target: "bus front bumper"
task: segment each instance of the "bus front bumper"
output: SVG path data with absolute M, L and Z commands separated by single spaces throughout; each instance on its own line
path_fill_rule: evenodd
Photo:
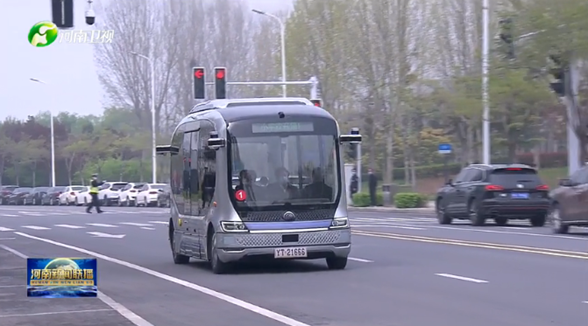
M 226 262 L 233 262 L 251 259 L 314 259 L 334 257 L 345 257 L 349 256 L 351 245 L 351 232 L 349 228 L 324 231 L 314 231 L 273 233 L 217 233 L 217 254 L 221 261 Z M 292 256 L 276 258 L 277 251 L 285 248 L 295 249 Z M 299 255 L 304 251 L 307 255 Z M 295 239 L 297 235 L 297 241 L 293 241 Z

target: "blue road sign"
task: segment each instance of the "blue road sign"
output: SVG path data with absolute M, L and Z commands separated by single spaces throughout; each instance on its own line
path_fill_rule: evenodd
M 448 154 L 452 152 L 452 148 L 451 144 L 439 144 L 438 148 L 438 152 L 441 154 Z

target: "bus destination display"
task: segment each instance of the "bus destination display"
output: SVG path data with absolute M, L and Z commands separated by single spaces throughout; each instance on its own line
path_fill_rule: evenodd
M 270 133 L 293 132 L 314 132 L 313 122 L 285 122 L 283 123 L 252 123 L 252 133 Z

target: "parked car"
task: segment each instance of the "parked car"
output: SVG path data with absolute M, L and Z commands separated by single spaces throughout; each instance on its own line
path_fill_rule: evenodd
M 545 224 L 550 205 L 549 192 L 549 187 L 542 182 L 536 170 L 527 165 L 515 164 L 510 165 L 502 164 L 487 165 L 481 164 L 472 164 L 463 169 L 456 177 L 454 181 L 450 180 L 437 192 L 436 201 L 437 218 L 440 224 L 450 224 L 453 219 L 469 219 L 474 226 L 483 226 L 488 218 L 492 218 L 497 225 L 506 225 L 509 219 L 529 219 L 532 226 L 541 227 Z
M 119 200 L 119 206 L 134 206 L 135 204 L 136 196 L 138 192 L 143 186 L 146 183 L 129 183 L 121 190 Z
M 157 200 L 157 206 L 160 207 L 170 207 L 170 197 L 171 189 L 169 185 L 165 185 L 158 193 Z
M 89 186 L 85 186 L 84 188 L 76 193 L 75 201 L 75 205 L 78 206 L 86 206 L 90 203 L 92 199 L 91 198 L 90 191 L 89 193 L 90 188 Z
M 167 184 L 145 184 L 140 190 L 136 198 L 136 206 L 145 206 L 143 207 L 158 205 L 158 196 L 161 191 L 162 193 Z
M 7 203 L 10 205 L 23 205 L 24 203 L 24 198 L 29 195 L 28 194 L 32 192 L 33 188 L 27 187 L 21 187 L 16 189 L 9 195 L 7 199 Z
M 71 185 L 66 187 L 65 188 L 65 189 L 61 195 L 59 195 L 59 205 L 73 205 L 75 204 L 75 200 L 77 193 L 85 188 L 85 186 L 77 185 Z
M 569 226 L 588 226 L 588 164 L 572 174 L 569 178 L 560 180 L 559 186 L 550 193 L 551 201 L 550 219 L 552 223 L 553 232 L 559 234 L 564 234 L 569 232 Z
M 118 204 L 120 197 L 120 192 L 127 184 L 127 182 L 106 182 L 100 187 L 99 196 L 98 198 L 101 200 L 102 205 L 109 206 L 114 204 Z
M 59 205 L 59 197 L 64 191 L 66 187 L 64 186 L 60 186 L 56 187 L 53 187 L 48 189 L 43 197 L 42 196 L 41 203 L 43 205 Z
M 42 199 L 42 198 L 46 192 L 51 188 L 49 187 L 36 187 L 32 189 L 32 190 L 28 195 L 24 197 L 24 204 L 27 205 L 41 205 Z
M 8 197 L 14 190 L 18 188 L 18 186 L 16 185 L 5 185 L 0 188 L 0 205 L 4 205 L 8 204 Z

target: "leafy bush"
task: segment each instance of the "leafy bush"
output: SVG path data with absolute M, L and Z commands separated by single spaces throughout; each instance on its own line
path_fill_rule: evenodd
M 425 195 L 417 193 L 397 193 L 394 197 L 394 203 L 397 208 L 415 208 L 424 207 L 428 201 L 428 197 Z
M 369 193 L 360 192 L 362 193 L 357 193 L 353 195 L 352 199 L 353 203 L 352 203 L 354 207 L 369 207 L 371 203 Z M 382 193 L 376 193 L 376 200 L 377 206 L 383 206 L 383 198 Z

